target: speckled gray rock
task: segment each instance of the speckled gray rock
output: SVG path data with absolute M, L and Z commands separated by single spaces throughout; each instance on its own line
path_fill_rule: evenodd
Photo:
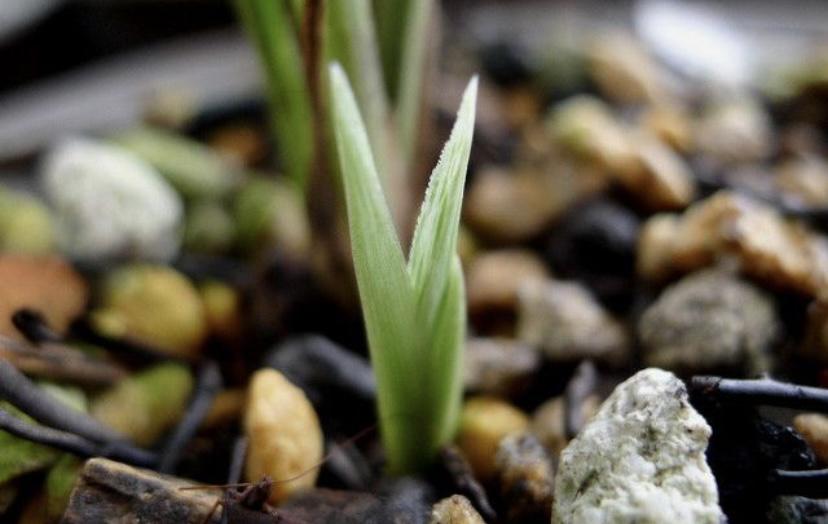
M 694 273 L 667 289 L 643 314 L 637 326 L 643 350 L 645 364 L 673 370 L 696 372 L 725 367 L 742 369 L 753 374 L 766 370 L 770 348 L 778 335 L 780 323 L 771 297 L 755 286 L 724 270 L 714 269 Z
M 628 336 L 622 325 L 603 309 L 586 288 L 577 283 L 550 279 L 543 282 L 528 282 L 520 288 L 517 333 L 521 341 L 540 348 L 548 359 L 555 361 L 573 361 L 586 358 L 615 363 L 623 361 L 628 353 L 629 345 Z
M 150 166 L 134 155 L 117 147 L 89 139 L 73 138 L 59 143 L 48 155 L 42 167 L 42 186 L 55 212 L 59 246 L 64 252 L 78 259 L 91 260 L 123 257 L 165 261 L 175 256 L 179 248 L 182 225 L 183 210 L 180 198 L 164 179 Z
M 562 451 L 556 479 L 553 523 L 567 524 L 626 523 L 649 524 L 718 524 L 723 515 L 719 506 L 715 479 L 705 460 L 705 452 L 711 432 L 710 427 L 688 402 L 686 389 L 682 381 L 669 372 L 651 368 L 638 373 L 617 387 L 583 431 Z
M 429 522 L 429 524 L 484 524 L 484 520 L 474 508 L 468 499 L 461 495 L 453 495 L 443 499 L 434 505 Z
M 548 521 L 551 514 L 554 481 L 554 470 L 550 457 L 537 437 L 529 433 L 508 435 L 499 444 L 495 460 L 496 476 L 501 498 L 504 503 L 505 522 L 518 523 Z
M 778 496 L 770 504 L 767 517 L 769 522 L 776 524 L 823 524 L 828 523 L 828 500 L 824 499 L 813 499 L 796 496 Z

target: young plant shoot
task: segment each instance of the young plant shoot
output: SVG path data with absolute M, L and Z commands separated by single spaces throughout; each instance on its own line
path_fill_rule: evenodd
M 353 93 L 344 71 L 337 63 L 330 67 L 331 111 L 346 200 L 353 258 L 372 362 L 377 379 L 380 426 L 390 471 L 397 473 L 415 471 L 428 465 L 442 445 L 453 437 L 457 426 L 461 402 L 461 366 L 466 322 L 465 299 L 462 270 L 456 250 L 463 191 L 474 128 L 477 80 L 472 79 L 464 94 L 452 133 L 432 174 L 420 212 L 407 263 L 377 173 L 364 125 Z

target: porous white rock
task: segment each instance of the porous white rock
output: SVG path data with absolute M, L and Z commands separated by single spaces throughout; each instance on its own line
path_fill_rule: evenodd
M 685 385 L 674 374 L 655 368 L 641 371 L 617 387 L 577 438 L 562 451 L 556 481 L 552 523 L 567 524 L 629 523 L 718 524 L 723 515 L 719 506 L 716 483 L 704 455 L 712 431 L 703 417 L 689 404 Z
M 183 207 L 179 196 L 151 166 L 131 153 L 115 146 L 89 139 L 71 138 L 60 143 L 49 153 L 42 166 L 42 186 L 55 212 L 58 231 L 58 240 L 62 251 L 76 258 L 85 260 L 122 257 L 164 261 L 173 258 L 179 249 L 183 212 Z

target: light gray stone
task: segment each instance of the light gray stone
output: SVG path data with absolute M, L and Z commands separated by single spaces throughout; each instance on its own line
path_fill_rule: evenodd
M 124 257 L 165 261 L 174 257 L 179 248 L 183 216 L 183 206 L 180 198 L 155 169 L 133 154 L 113 145 L 82 138 L 71 138 L 60 143 L 47 155 L 42 168 L 42 183 L 44 191 L 55 212 L 58 231 L 58 242 L 62 251 L 78 259 L 90 260 Z
M 555 361 L 575 361 L 586 358 L 613 363 L 622 363 L 628 354 L 629 344 L 627 333 L 622 325 L 608 313 L 604 309 L 584 286 L 578 283 L 550 279 L 543 282 L 529 282 L 520 287 L 517 334 L 521 341 L 540 348 L 548 359 Z
M 562 451 L 556 479 L 553 523 L 566 524 L 628 523 L 645 524 L 718 524 L 723 515 L 719 507 L 716 483 L 704 455 L 711 432 L 710 427 L 688 402 L 686 389 L 682 381 L 669 372 L 651 368 L 638 373 L 617 387 L 583 431 Z
M 723 367 L 738 368 L 753 374 L 766 370 L 771 346 L 778 335 L 780 323 L 771 297 L 752 284 L 740 279 L 728 271 L 714 269 L 694 273 L 667 289 L 643 314 L 638 325 L 644 360 L 647 365 L 682 371 L 699 372 Z

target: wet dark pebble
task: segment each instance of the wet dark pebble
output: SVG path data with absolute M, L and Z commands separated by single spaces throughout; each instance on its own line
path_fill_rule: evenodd
M 570 210 L 551 233 L 546 248 L 546 257 L 554 273 L 562 278 L 573 278 L 583 281 L 608 306 L 615 310 L 627 306 L 631 300 L 630 294 L 634 283 L 635 257 L 640 220 L 630 209 L 607 199 L 593 199 Z
M 776 524 L 823 524 L 828 523 L 828 500 L 824 499 L 812 499 L 796 496 L 781 496 L 776 498 L 771 502 L 769 511 L 767 517 L 767 521 Z
M 717 481 L 721 507 L 732 524 L 763 522 L 773 495 L 769 491 L 771 471 L 775 469 L 796 470 L 815 469 L 816 463 L 813 453 L 803 439 L 793 429 L 760 417 L 753 409 L 717 404 L 694 395 L 691 399 L 695 407 L 707 420 L 713 430 L 707 453 L 707 459 Z
M 444 491 L 451 494 L 458 493 L 468 498 L 472 505 L 486 522 L 497 522 L 497 515 L 490 502 L 487 494 L 482 485 L 475 476 L 468 461 L 460 449 L 452 445 L 446 447 L 441 451 L 439 464 L 436 468 L 435 475 L 438 484 L 442 486 Z
M 530 54 L 525 48 L 513 42 L 499 41 L 484 46 L 480 53 L 481 65 L 484 73 L 496 84 L 503 87 L 509 87 L 528 82 L 532 78 L 534 67 L 529 58 Z

